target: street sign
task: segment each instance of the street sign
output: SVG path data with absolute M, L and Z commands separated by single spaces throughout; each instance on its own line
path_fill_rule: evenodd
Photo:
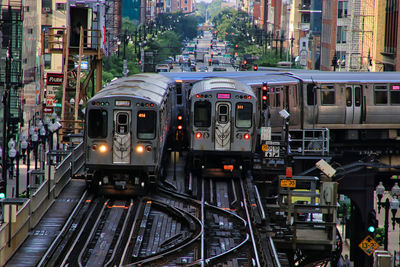
M 282 179 L 280 185 L 282 186 L 280 187 L 284 187 L 295 188 L 296 186 L 296 180 L 292 179 Z
M 44 106 L 43 109 L 43 113 L 53 113 L 53 107 Z
M 367 235 L 363 241 L 359 244 L 359 247 L 369 256 L 371 256 L 374 252 L 379 246 L 379 245 L 371 236 Z
M 265 152 L 269 150 L 269 148 L 268 144 L 262 144 L 262 151 Z

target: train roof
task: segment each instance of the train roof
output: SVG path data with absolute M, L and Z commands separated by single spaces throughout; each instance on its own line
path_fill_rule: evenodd
M 164 76 L 171 79 L 172 80 L 176 81 L 189 82 L 194 82 L 203 80 L 209 78 L 220 77 L 231 78 L 250 77 L 257 76 L 268 73 L 275 73 L 277 74 L 281 72 L 272 71 L 260 72 L 241 71 L 237 71 L 235 72 L 170 72 L 160 73 L 160 75 Z
M 281 72 L 283 73 L 265 73 L 261 75 L 257 76 L 239 77 L 234 79 L 250 86 L 257 85 L 262 85 L 263 83 L 267 83 L 267 85 L 271 85 L 292 84 L 296 84 L 298 83 L 298 79 L 294 78 L 291 73 L 287 73 Z
M 349 83 L 353 82 L 355 83 L 366 82 L 389 83 L 400 83 L 400 72 L 329 72 L 322 71 L 318 72 L 294 72 L 292 76 L 300 78 L 303 82 L 310 83 L 314 82 L 317 83 Z
M 234 79 L 222 77 L 214 77 L 212 78 L 206 79 L 202 81 L 200 81 L 194 84 L 190 93 L 191 96 L 209 91 L 221 89 L 224 90 L 231 90 L 240 91 L 246 93 L 246 94 L 254 96 L 254 94 L 249 86 Z
M 94 96 L 91 100 L 96 100 L 101 98 L 105 98 L 113 96 L 117 96 L 138 97 L 142 98 L 147 99 L 157 104 L 161 104 L 165 96 L 168 92 L 169 83 L 172 81 L 168 80 L 165 80 L 165 77 L 160 77 L 156 74 L 139 74 L 127 77 L 121 78 L 112 82 L 105 87 Z

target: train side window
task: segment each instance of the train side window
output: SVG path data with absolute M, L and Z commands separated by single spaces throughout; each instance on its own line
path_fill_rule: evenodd
M 239 128 L 250 128 L 252 125 L 252 104 L 250 103 L 237 103 L 236 106 L 236 127 Z
M 95 109 L 96 110 L 90 110 L 88 116 L 88 134 L 89 138 L 106 138 L 107 136 L 107 129 L 108 121 L 107 116 L 107 112 L 108 111 Z
M 346 87 L 345 92 L 346 102 L 346 106 L 348 107 L 352 106 L 352 88 L 350 87 Z
M 137 114 L 137 135 L 138 139 L 146 139 L 150 140 L 155 138 L 156 130 L 156 118 L 157 116 L 155 111 L 149 110 L 139 110 Z
M 390 101 L 392 105 L 395 105 L 400 104 L 400 85 L 393 85 L 391 86 L 390 97 Z
M 194 126 L 197 127 L 210 127 L 211 123 L 211 103 L 207 101 L 202 101 L 200 102 L 195 102 L 194 105 Z
M 276 88 L 275 99 L 275 107 L 280 107 L 280 89 L 278 88 Z
M 182 94 L 182 83 L 176 83 L 176 94 Z
M 354 87 L 354 91 L 355 97 L 354 95 L 355 101 L 355 105 L 356 107 L 360 107 L 361 106 L 362 96 L 362 91 L 361 86 L 356 86 Z
M 315 92 L 314 87 L 316 85 L 312 84 L 308 84 L 307 87 L 307 105 L 309 105 L 313 106 L 315 103 L 316 105 L 314 90 Z
M 388 97 L 387 86 L 385 85 L 376 85 L 375 84 L 374 89 L 375 105 L 379 105 L 388 104 Z
M 322 86 L 321 89 L 320 93 L 321 97 L 321 105 L 334 105 L 335 103 L 335 91 L 334 86 L 330 85 L 326 86 Z

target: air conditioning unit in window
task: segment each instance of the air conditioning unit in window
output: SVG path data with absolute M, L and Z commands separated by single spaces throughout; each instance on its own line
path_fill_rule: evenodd
M 42 10 L 43 13 L 51 13 L 51 11 L 52 11 L 50 7 L 44 7 Z

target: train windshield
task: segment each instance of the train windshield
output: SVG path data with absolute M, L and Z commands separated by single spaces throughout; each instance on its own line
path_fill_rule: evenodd
M 88 137 L 91 138 L 106 138 L 107 136 L 107 127 L 108 123 L 107 116 L 107 112 L 108 111 L 95 109 L 96 110 L 90 110 L 88 116 L 88 123 L 87 121 L 88 129 Z
M 195 102 L 194 107 L 194 126 L 199 127 L 210 127 L 211 123 L 211 106 L 210 102 L 206 101 L 201 101 L 203 102 Z
M 155 111 L 147 110 L 142 110 L 137 112 L 137 138 L 140 139 L 153 139 L 155 138 L 156 128 L 156 113 Z
M 236 127 L 241 128 L 250 128 L 252 125 L 252 104 L 250 103 L 237 103 L 236 106 Z

